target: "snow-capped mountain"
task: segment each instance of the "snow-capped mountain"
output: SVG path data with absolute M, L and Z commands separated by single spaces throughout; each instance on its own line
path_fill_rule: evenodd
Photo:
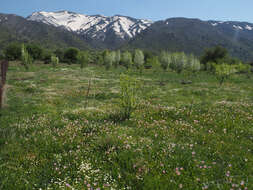
M 232 28 L 230 29 L 239 30 L 252 31 L 253 29 L 253 24 L 245 22 L 241 22 L 229 21 L 224 21 L 226 22 L 220 21 L 209 21 L 207 22 L 213 26 L 217 27 L 224 26 Z
M 61 11 L 57 12 L 36 12 L 27 18 L 28 20 L 33 21 L 41 22 L 58 27 L 63 27 L 68 30 L 75 32 L 82 35 L 85 35 L 91 38 L 104 41 L 108 40 L 108 36 L 115 37 L 122 40 L 127 40 L 132 38 L 139 33 L 151 25 L 152 21 L 147 20 L 137 19 L 129 17 L 117 15 L 110 17 L 100 15 L 96 15 L 88 16 L 90 15 L 79 14 L 67 11 Z

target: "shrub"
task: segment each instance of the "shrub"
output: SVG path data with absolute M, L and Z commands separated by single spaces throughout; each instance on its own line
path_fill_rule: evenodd
M 33 62 L 32 57 L 31 57 L 26 49 L 25 45 L 23 44 L 22 43 L 21 52 L 22 57 L 21 55 L 21 57 L 22 63 L 27 71 L 28 69 L 29 71 L 29 67 L 32 63 Z
M 64 59 L 68 64 L 77 63 L 79 52 L 80 51 L 76 48 L 70 48 L 66 50 L 64 54 Z
M 213 62 L 217 64 L 219 64 L 220 62 L 220 64 L 224 63 L 225 60 L 228 59 L 229 56 L 227 51 L 226 49 L 219 46 L 218 46 L 214 48 L 206 49 L 204 53 L 201 58 L 201 63 L 204 64 L 204 69 L 207 70 L 207 66 L 206 68 L 208 62 Z
M 4 54 L 6 59 L 9 60 L 13 61 L 14 60 L 20 60 L 22 55 L 20 54 L 22 54 L 21 51 L 21 44 L 17 43 L 11 43 L 11 44 L 7 46 L 4 50 Z
M 51 64 L 52 64 L 54 68 L 59 64 L 59 58 L 57 56 L 53 55 L 51 57 Z
M 130 75 L 121 74 L 120 79 L 120 89 L 121 89 L 120 93 L 121 100 L 120 104 L 123 110 L 123 118 L 128 119 L 130 118 L 132 112 L 137 108 L 138 104 L 138 94 L 139 88 L 140 86 L 138 81 L 134 78 L 129 76 Z
M 26 48 L 30 56 L 35 60 L 42 60 L 43 58 L 43 49 L 39 46 L 35 44 L 30 44 L 26 45 Z
M 53 53 L 58 57 L 60 62 L 64 62 L 64 51 L 61 49 L 56 49 Z
M 232 74 L 233 74 L 237 72 L 237 70 L 236 70 L 234 65 L 229 65 L 224 63 L 222 64 L 218 64 L 214 65 L 215 69 L 215 74 L 218 79 L 220 83 L 221 86 L 227 78 L 228 79 Z

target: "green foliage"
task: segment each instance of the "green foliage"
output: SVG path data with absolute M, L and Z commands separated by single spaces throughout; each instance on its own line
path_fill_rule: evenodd
M 138 49 L 136 51 L 135 49 L 134 60 L 134 64 L 136 68 L 140 70 L 140 73 L 142 73 L 144 66 L 145 61 L 144 59 L 144 55 L 142 51 Z
M 203 65 L 204 63 L 205 67 L 204 69 L 207 70 L 207 67 L 206 66 L 208 62 L 213 62 L 217 64 L 221 63 L 221 65 L 223 61 L 229 57 L 228 52 L 225 48 L 218 46 L 217 47 L 208 49 L 206 49 L 200 60 Z
M 80 64 L 80 68 L 82 69 L 88 65 L 89 61 L 89 56 L 88 52 L 80 52 L 78 56 L 78 64 Z
M 31 55 L 34 60 L 42 60 L 43 56 L 43 50 L 39 45 L 35 44 L 28 44 L 27 43 L 26 48 L 28 52 L 30 56 Z
M 130 52 L 126 51 L 122 54 L 121 61 L 124 67 L 126 67 L 128 69 L 132 66 L 133 62 L 132 61 L 132 56 Z
M 234 66 L 238 73 L 240 73 L 249 74 L 251 71 L 251 67 L 252 69 L 251 65 L 247 64 L 244 64 L 241 63 L 237 64 Z
M 56 49 L 53 53 L 58 57 L 60 62 L 64 62 L 64 50 L 62 49 L 58 49 L 60 48 Z
M 147 64 L 145 65 L 151 66 L 154 72 L 159 72 L 161 68 L 160 62 L 159 61 L 159 57 L 157 56 L 153 56 L 153 57 L 148 59 L 147 62 Z
M 65 51 L 64 55 L 64 59 L 68 64 L 77 63 L 79 53 L 79 49 L 75 48 L 69 48 Z
M 181 73 L 185 68 L 186 70 L 187 64 L 187 55 L 186 57 L 185 53 L 181 52 L 183 53 L 175 53 L 171 54 L 171 61 L 170 68 L 178 73 Z
M 115 61 L 115 57 L 116 55 L 114 51 L 111 52 L 107 51 L 104 55 L 104 63 L 107 71 L 108 70 L 112 67 L 112 66 Z
M 220 83 L 221 86 L 227 78 L 228 79 L 232 74 L 233 74 L 237 72 L 235 65 L 229 65 L 224 63 L 222 64 L 218 64 L 214 65 L 215 69 L 215 74 L 218 79 Z
M 200 62 L 196 57 L 193 56 L 195 55 L 190 54 L 192 55 L 188 56 L 188 60 L 186 66 L 186 68 L 185 69 L 189 71 L 194 73 L 195 72 L 199 71 L 201 67 Z
M 170 54 L 164 51 L 162 51 L 162 52 L 159 58 L 160 58 L 160 60 L 161 66 L 164 71 L 166 71 L 171 63 L 172 60 L 170 55 L 168 55 Z
M 131 115 L 131 114 L 137 107 L 139 102 L 138 99 L 138 92 L 140 87 L 139 82 L 139 81 L 134 78 L 130 76 L 125 74 L 121 74 L 120 77 L 120 90 L 121 88 L 120 94 L 121 100 L 120 104 L 122 108 L 123 112 L 123 116 L 125 119 L 129 119 Z
M 26 49 L 25 45 L 23 44 L 22 43 L 21 50 L 21 55 L 22 55 L 21 57 L 22 63 L 27 71 L 28 69 L 29 71 L 29 66 L 31 65 L 33 61 L 32 57 L 31 57 Z
M 59 58 L 57 56 L 53 55 L 51 57 L 51 63 L 54 68 L 59 64 Z
M 114 66 L 116 69 L 119 65 L 121 58 L 121 54 L 120 50 L 117 50 L 115 56 Z
M 53 55 L 51 51 L 47 50 L 46 49 L 43 53 L 43 57 L 42 55 L 43 59 L 42 59 L 44 62 L 44 64 L 50 64 L 51 60 L 51 56 Z
M 11 43 L 11 44 L 7 46 L 4 50 L 4 55 L 7 60 L 20 60 L 21 58 L 21 44 L 17 43 Z

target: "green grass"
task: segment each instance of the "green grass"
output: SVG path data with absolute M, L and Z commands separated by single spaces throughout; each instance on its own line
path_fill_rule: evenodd
M 60 65 L 55 69 L 49 65 L 35 64 L 28 73 L 19 64 L 12 63 L 8 73 L 8 79 L 7 106 L 1 111 L 0 122 L 0 188 L 5 190 L 30 189 L 140 189 L 184 189 L 188 190 L 209 189 L 253 189 L 253 78 L 248 78 L 243 75 L 233 75 L 221 88 L 215 77 L 207 73 L 202 72 L 191 78 L 192 84 L 182 85 L 183 76 L 172 72 L 166 72 L 156 73 L 151 70 L 147 70 L 140 76 L 137 71 L 130 73 L 141 81 L 140 105 L 133 113 L 130 120 L 118 121 L 120 94 L 119 79 L 120 73 L 125 72 L 124 68 L 113 69 L 109 71 L 97 66 L 90 66 L 82 70 L 76 65 Z M 91 84 L 90 92 L 87 94 L 89 80 Z

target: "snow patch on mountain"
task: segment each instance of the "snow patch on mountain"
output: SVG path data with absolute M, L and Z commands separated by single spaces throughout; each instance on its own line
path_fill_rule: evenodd
M 243 30 L 243 28 L 242 27 L 237 25 L 233 25 L 234 28 L 236 29 Z
M 253 30 L 253 27 L 252 27 L 248 25 L 246 25 L 245 28 L 247 30 Z
M 124 39 L 128 39 L 133 37 L 137 34 L 144 30 L 152 24 L 152 21 L 140 19 L 136 19 L 128 17 L 117 15 L 110 17 L 99 15 L 92 15 L 92 16 L 81 14 L 66 11 L 52 12 L 47 12 L 41 11 L 43 12 L 36 12 L 31 15 L 26 19 L 33 21 L 41 22 L 58 27 L 63 27 L 68 30 L 75 32 L 79 34 L 86 34 L 94 38 L 98 37 L 100 40 L 102 35 L 104 39 L 104 35 L 100 33 L 112 32 L 120 38 Z

